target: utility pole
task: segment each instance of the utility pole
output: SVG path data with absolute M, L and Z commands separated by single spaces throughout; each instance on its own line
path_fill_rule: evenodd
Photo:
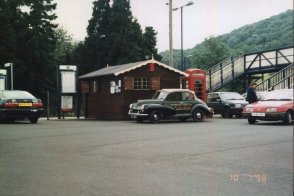
M 173 10 L 172 5 L 172 0 L 169 0 L 169 64 L 172 68 L 173 66 L 173 39 L 172 24 L 173 23 L 172 16 L 172 10 L 173 12 L 172 8 Z

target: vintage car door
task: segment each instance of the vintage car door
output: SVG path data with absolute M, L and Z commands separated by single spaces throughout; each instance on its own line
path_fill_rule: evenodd
M 165 100 L 164 104 L 167 105 L 168 105 L 175 109 L 175 114 L 180 114 L 184 113 L 183 106 L 184 103 L 182 97 L 182 92 L 172 92 L 168 94 Z

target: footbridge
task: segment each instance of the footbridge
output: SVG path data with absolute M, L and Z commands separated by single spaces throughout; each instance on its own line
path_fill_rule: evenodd
M 235 58 L 231 57 L 219 63 L 208 70 L 207 71 L 206 79 L 207 81 L 207 91 L 212 92 L 217 91 L 230 83 L 238 78 L 244 78 L 244 79 L 256 74 L 260 74 L 276 72 L 273 76 L 265 81 L 260 82 L 259 87 L 258 85 L 259 90 L 267 90 L 271 88 L 290 88 L 291 84 L 293 89 L 293 68 L 294 46 L 290 46 L 292 47 L 288 47 L 271 50 L 264 51 L 253 53 L 245 54 Z

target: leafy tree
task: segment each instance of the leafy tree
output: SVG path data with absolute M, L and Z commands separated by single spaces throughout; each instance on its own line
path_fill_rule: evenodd
M 199 50 L 193 54 L 193 56 L 192 61 L 194 66 L 201 69 L 207 69 L 215 65 L 226 58 L 227 58 L 231 55 L 230 50 L 228 46 L 224 43 L 219 40 L 221 39 L 212 36 L 208 38 L 203 42 L 203 47 Z
M 81 65 L 80 73 L 83 74 L 106 66 L 107 64 L 114 65 L 144 60 L 146 55 L 152 56 L 152 53 L 157 60 L 161 58 L 158 54 L 156 47 L 156 31 L 151 27 L 146 27 L 145 32 L 143 33 L 140 25 L 136 19 L 132 15 L 129 0 L 114 0 L 111 7 L 110 4 L 110 0 L 98 0 L 93 3 L 93 10 L 92 17 L 89 21 L 89 24 L 87 28 L 87 36 L 84 42 L 79 43 L 78 46 L 74 52 L 74 58 L 75 62 Z
M 14 74 L 15 82 L 14 89 L 22 89 L 30 91 L 38 96 L 44 97 L 45 91 L 53 86 L 52 77 L 55 73 L 53 69 L 54 62 L 52 57 L 55 45 L 55 37 L 54 30 L 57 26 L 52 22 L 56 17 L 53 12 L 56 8 L 56 4 L 52 3 L 52 0 L 25 0 L 27 1 L 11 0 L 8 1 L 2 0 L 0 2 L 0 14 L 1 28 L 0 32 L 1 38 L 0 46 L 1 56 L 1 63 L 10 62 L 14 64 Z
M 143 52 L 145 56 L 149 56 L 153 55 L 155 59 L 160 61 L 162 57 L 159 55 L 158 54 L 158 49 L 156 47 L 156 36 L 157 34 L 153 28 L 154 27 L 147 27 L 146 26 L 145 31 L 143 34 L 143 42 L 142 46 Z
M 110 42 L 111 49 L 110 50 L 110 64 L 120 64 L 137 61 L 142 60 L 141 58 L 142 50 L 140 46 L 143 40 L 142 33 L 140 26 L 137 21 L 133 17 L 130 8 L 130 4 L 129 0 L 114 0 L 113 2 L 111 16 L 110 24 L 109 28 L 110 32 L 109 36 L 111 41 Z
M 109 31 L 108 26 L 109 26 L 111 10 L 110 5 L 110 0 L 101 0 L 93 2 L 93 10 L 92 17 L 89 21 L 89 24 L 87 28 L 87 36 L 85 40 L 84 46 L 80 45 L 85 49 L 79 49 L 83 51 L 83 62 L 82 62 L 85 67 L 85 71 L 89 71 L 93 70 L 93 66 L 93 65 L 97 65 L 94 68 L 95 69 L 106 66 L 108 59 L 109 43 L 108 45 L 109 35 Z
M 55 30 L 56 43 L 55 48 L 53 56 L 56 63 L 55 62 L 56 65 L 67 64 L 72 64 L 73 62 L 72 57 L 73 59 L 73 53 L 77 46 L 78 45 L 74 40 L 68 33 L 66 30 L 61 27 L 60 27 Z

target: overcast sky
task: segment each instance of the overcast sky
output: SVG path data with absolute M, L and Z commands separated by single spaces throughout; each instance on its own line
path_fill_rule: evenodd
M 191 48 L 211 35 L 222 35 L 247 24 L 251 24 L 261 20 L 280 13 L 290 9 L 293 10 L 293 0 L 196 0 L 192 0 L 195 4 L 183 8 L 183 27 L 184 49 Z M 157 32 L 157 47 L 160 51 L 168 50 L 169 46 L 169 24 L 168 5 L 165 4 L 170 0 L 130 0 L 133 17 L 137 18 L 143 30 L 145 26 L 152 26 Z M 86 35 L 86 29 L 88 25 L 88 21 L 92 15 L 92 9 L 94 0 L 55 0 L 57 7 L 56 13 L 58 17 L 57 22 L 61 25 L 77 40 L 83 40 Z M 175 49 L 180 49 L 181 31 L 180 10 L 173 12 L 173 44 Z M 189 2 L 191 0 L 173 0 L 173 8 L 179 7 Z

